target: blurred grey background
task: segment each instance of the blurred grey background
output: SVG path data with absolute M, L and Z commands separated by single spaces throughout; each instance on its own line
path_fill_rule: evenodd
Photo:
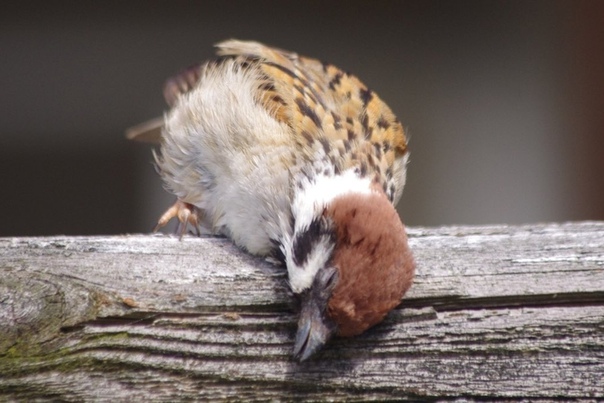
M 331 62 L 357 75 L 392 107 L 411 135 L 411 160 L 407 185 L 399 209 L 407 225 L 481 224 L 604 219 L 604 1 L 418 1 L 307 1 L 303 2 L 265 1 L 25 2 L 4 2 L 0 10 L 0 235 L 107 234 L 150 231 L 161 212 L 171 203 L 152 167 L 151 147 L 126 141 L 123 135 L 125 128 L 161 114 L 165 109 L 161 91 L 164 80 L 182 68 L 213 56 L 212 44 L 227 38 L 254 39 Z

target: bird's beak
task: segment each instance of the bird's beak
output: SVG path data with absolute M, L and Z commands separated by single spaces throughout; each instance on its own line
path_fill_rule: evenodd
M 337 281 L 337 274 L 333 268 L 321 270 L 310 289 L 305 292 L 301 295 L 301 308 L 294 348 L 294 357 L 300 361 L 305 361 L 321 349 L 324 344 L 336 333 L 337 326 L 327 314 L 327 304 L 331 294 L 335 281 Z
M 335 332 L 335 328 L 330 319 L 325 316 L 325 307 L 318 306 L 317 301 L 311 298 L 307 298 L 302 303 L 302 308 L 298 324 L 298 330 L 296 336 L 294 350 L 294 357 L 300 361 L 305 361 L 317 352 L 332 337 Z

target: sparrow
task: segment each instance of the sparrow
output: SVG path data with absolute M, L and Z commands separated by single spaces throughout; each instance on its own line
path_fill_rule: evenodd
M 157 229 L 176 217 L 179 221 L 181 237 L 189 225 L 228 237 L 242 249 L 254 255 L 277 258 L 286 265 L 290 289 L 299 297 L 301 306 L 293 352 L 294 358 L 303 361 L 314 355 L 334 336 L 351 337 L 359 334 L 383 320 L 387 313 L 398 305 L 413 282 L 415 266 L 404 226 L 395 209 L 405 184 L 408 155 L 407 142 L 403 127 L 388 106 L 356 77 L 330 64 L 251 41 L 227 40 L 216 45 L 218 58 L 186 69 L 166 82 L 163 92 L 170 109 L 163 118 L 134 128 L 127 133 L 128 138 L 160 142 L 160 150 L 155 155 L 156 166 L 167 190 L 178 199 L 159 219 Z

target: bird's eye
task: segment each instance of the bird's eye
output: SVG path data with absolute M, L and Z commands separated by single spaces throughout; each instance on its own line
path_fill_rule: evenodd
M 336 283 L 338 278 L 338 272 L 336 268 L 332 267 L 329 267 L 324 269 L 324 275 L 323 273 L 324 283 L 324 289 L 327 290 L 332 290 Z

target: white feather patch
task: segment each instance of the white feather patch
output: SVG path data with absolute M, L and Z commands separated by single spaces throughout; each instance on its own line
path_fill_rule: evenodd
M 307 230 L 313 221 L 322 216 L 325 209 L 335 198 L 349 193 L 368 194 L 372 192 L 370 178 L 360 178 L 352 168 L 339 175 L 329 176 L 320 175 L 309 178 L 303 177 L 301 188 L 293 198 L 292 211 L 295 221 L 294 234 L 284 246 L 284 250 L 291 289 L 297 294 L 310 287 L 318 270 L 325 266 L 331 256 L 334 246 L 326 236 L 315 244 L 304 264 L 300 266 L 295 263 L 293 245 L 296 235 L 302 233 Z
M 291 152 L 294 147 L 289 127 L 277 121 L 255 100 L 260 72 L 254 68 L 240 69 L 235 62 L 226 60 L 222 65 L 204 69 L 199 83 L 192 91 L 180 97 L 176 104 L 166 117 L 164 139 L 161 154 L 157 161 L 167 188 L 181 200 L 194 205 L 203 211 L 204 222 L 212 232 L 227 235 L 238 245 L 255 255 L 266 255 L 275 247 L 270 239 L 279 239 L 282 232 L 287 230 L 291 202 L 289 167 L 283 156 Z

